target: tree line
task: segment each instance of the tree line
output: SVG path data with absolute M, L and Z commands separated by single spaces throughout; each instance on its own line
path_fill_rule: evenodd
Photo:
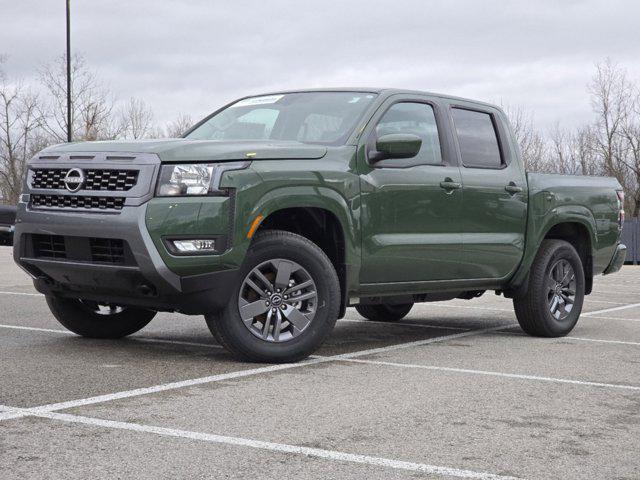
M 66 58 L 62 56 L 39 68 L 36 82 L 28 83 L 10 78 L 3 68 L 5 58 L 0 55 L 0 203 L 17 203 L 26 173 L 26 164 L 29 159 L 48 145 L 66 142 L 67 133 Z M 191 116 L 184 114 L 162 126 L 155 123 L 152 109 L 141 99 L 133 97 L 125 101 L 119 101 L 100 80 L 94 71 L 89 68 L 82 56 L 77 55 L 72 58 L 71 68 L 72 88 L 72 141 L 81 141 L 178 137 L 193 124 Z
M 625 208 L 627 215 L 637 217 L 640 213 L 640 85 L 631 80 L 624 69 L 609 58 L 595 65 L 595 71 L 585 93 L 590 97 L 593 113 L 592 121 L 573 129 L 562 128 L 559 124 L 546 133 L 537 128 L 530 113 L 520 108 L 505 108 L 512 124 L 527 170 L 532 172 L 615 176 L 626 191 Z M 67 124 L 66 107 L 66 64 L 63 56 L 40 68 L 37 82 L 30 84 L 11 80 L 2 68 L 2 57 L 0 57 L 0 199 L 8 204 L 17 202 L 26 172 L 26 162 L 39 151 L 48 145 L 66 141 Z M 72 58 L 72 133 L 74 141 L 178 137 L 192 125 L 192 118 L 184 114 L 163 126 L 159 126 L 154 120 L 153 110 L 140 98 L 132 98 L 126 101 L 119 101 L 88 66 L 82 56 Z
M 506 108 L 527 169 L 532 172 L 606 176 L 614 176 L 625 190 L 625 209 L 627 216 L 638 217 L 640 213 L 640 84 L 632 82 L 624 68 L 609 59 L 595 65 L 595 71 L 585 91 L 589 96 L 593 112 L 592 121 L 573 129 L 563 128 L 558 124 L 545 134 L 535 127 L 531 115 L 521 109 Z

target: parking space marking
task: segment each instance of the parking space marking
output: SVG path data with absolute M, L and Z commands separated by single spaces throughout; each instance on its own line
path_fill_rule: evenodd
M 423 324 L 404 322 L 399 322 L 395 321 L 391 322 L 377 321 L 361 319 L 353 319 L 343 318 L 338 321 L 343 322 L 366 323 L 382 324 L 387 325 L 411 326 L 415 327 L 436 329 L 451 330 L 457 330 L 466 331 L 471 330 L 468 328 L 458 327 L 437 325 Z
M 508 309 L 493 307 L 487 307 L 473 306 L 461 305 L 438 303 L 433 303 L 434 306 L 452 308 L 459 308 L 479 310 L 500 311 L 504 311 L 513 312 L 513 309 Z M 627 304 L 615 307 L 591 311 L 583 312 L 582 311 L 581 316 L 590 316 L 594 315 L 633 308 L 640 307 L 640 303 L 636 303 L 632 304 Z
M 515 374 L 502 372 L 445 367 L 429 365 L 411 364 L 360 359 L 344 359 L 345 362 L 349 362 L 376 365 L 403 368 L 418 369 L 480 375 L 500 377 L 524 380 L 528 380 L 577 385 L 628 390 L 636 391 L 640 391 L 640 386 L 584 381 L 522 374 Z
M 165 339 L 145 337 L 129 337 L 124 340 L 125 341 L 148 343 L 171 344 L 221 349 L 224 347 L 217 344 L 212 344 Z M 50 329 L 35 327 L 20 326 L 16 325 L 0 324 L 0 328 L 41 332 L 48 333 L 52 333 L 76 336 L 76 334 L 70 331 L 64 330 Z
M 548 338 L 548 340 L 574 340 L 591 342 L 600 343 L 606 343 L 628 345 L 636 346 L 640 346 L 640 342 L 636 342 L 616 340 L 598 339 L 581 337 L 569 336 L 563 336 L 565 337 Z M 495 333 L 506 335 L 521 336 L 526 337 L 529 335 L 523 332 L 499 331 Z M 601 318 L 599 317 L 591 317 L 594 318 Z
M 617 320 L 635 322 L 640 322 L 640 319 L 631 318 L 619 317 L 599 316 L 594 316 L 590 315 L 589 318 L 592 319 L 598 319 L 613 320 Z
M 623 341 L 617 340 L 613 340 L 597 339 L 581 337 L 568 336 L 564 338 L 575 340 L 591 342 L 606 343 L 626 345 L 640 346 L 640 342 Z
M 580 315 L 584 316 L 588 316 L 595 315 L 602 313 L 605 313 L 622 310 L 633 308 L 640 307 L 640 303 L 635 303 L 633 304 L 629 304 L 617 307 L 612 307 L 610 308 L 593 311 L 585 312 Z
M 398 344 L 325 357 L 316 357 L 296 363 L 273 365 L 187 380 L 101 395 L 80 399 L 39 406 L 31 408 L 32 411 L 49 412 L 106 402 L 120 399 L 129 398 L 182 388 L 245 377 L 264 373 L 268 373 L 302 367 L 315 364 L 353 358 L 373 354 L 420 346 L 495 331 L 513 326 L 511 324 L 473 330 L 411 342 Z
M 513 314 L 513 309 L 502 308 L 492 307 L 483 307 L 477 306 L 461 305 L 442 303 L 438 303 L 434 302 L 430 304 L 437 307 L 454 308 L 472 309 L 479 310 L 499 311 L 512 312 Z
M 40 293 L 32 293 L 18 292 L 0 291 L 0 294 L 8 295 L 35 296 L 44 296 Z
M 55 420 L 121 430 L 153 434 L 168 437 L 182 438 L 213 443 L 224 444 L 289 454 L 293 454 L 324 459 L 333 461 L 363 464 L 386 468 L 424 473 L 434 475 L 483 480 L 513 480 L 517 477 L 506 476 L 474 471 L 392 459 L 317 448 L 307 447 L 235 437 L 145 425 L 134 423 L 108 420 L 69 414 L 37 411 L 32 409 L 11 409 L 18 413 Z
M 588 300 L 593 303 L 611 304 L 614 305 L 627 305 L 627 302 L 623 302 L 609 301 L 601 300 L 591 297 L 592 294 L 589 295 L 591 296 L 587 297 L 586 296 L 585 300 Z
M 49 333 L 63 334 L 68 335 L 75 335 L 74 333 L 67 330 L 48 329 L 46 328 L 32 327 L 16 325 L 0 324 L 0 328 L 1 328 L 30 331 Z

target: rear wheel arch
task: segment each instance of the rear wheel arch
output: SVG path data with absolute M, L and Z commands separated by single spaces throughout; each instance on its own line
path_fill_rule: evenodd
M 585 276 L 585 294 L 591 293 L 593 281 L 593 250 L 596 240 L 594 235 L 595 229 L 595 224 L 592 218 L 580 215 L 560 220 L 556 217 L 552 219 L 542 228 L 534 228 L 538 233 L 527 233 L 527 240 L 528 246 L 525 251 L 524 259 L 515 275 L 511 279 L 509 285 L 504 291 L 505 296 L 512 298 L 519 297 L 525 294 L 528 288 L 530 278 L 530 271 L 544 241 L 554 239 L 567 241 L 576 249 L 581 260 Z
M 591 293 L 593 281 L 593 241 L 588 227 L 579 222 L 568 221 L 557 223 L 549 228 L 544 236 L 543 240 L 549 239 L 564 240 L 571 244 L 577 252 L 582 262 L 585 278 L 585 294 Z

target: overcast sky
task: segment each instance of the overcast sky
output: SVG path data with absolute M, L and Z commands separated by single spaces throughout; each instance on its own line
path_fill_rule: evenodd
M 280 89 L 329 86 L 363 86 L 408 88 L 440 92 L 530 109 L 538 125 L 545 130 L 557 122 L 569 128 L 592 118 L 586 88 L 597 61 L 609 56 L 626 68 L 633 79 L 640 80 L 640 2 L 636 0 L 479 1 L 381 0 L 288 0 L 252 1 L 72 0 L 72 46 L 122 100 L 138 96 L 151 106 L 160 124 L 186 112 L 196 120 L 222 104 L 243 95 Z M 64 0 L 0 0 L 0 52 L 9 56 L 4 69 L 13 77 L 33 78 L 39 66 L 64 52 Z

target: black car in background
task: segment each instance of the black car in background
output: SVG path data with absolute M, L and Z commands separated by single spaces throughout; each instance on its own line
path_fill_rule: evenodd
M 12 206 L 0 205 L 0 245 L 12 246 L 13 242 L 13 234 L 15 222 L 16 214 L 16 207 Z

